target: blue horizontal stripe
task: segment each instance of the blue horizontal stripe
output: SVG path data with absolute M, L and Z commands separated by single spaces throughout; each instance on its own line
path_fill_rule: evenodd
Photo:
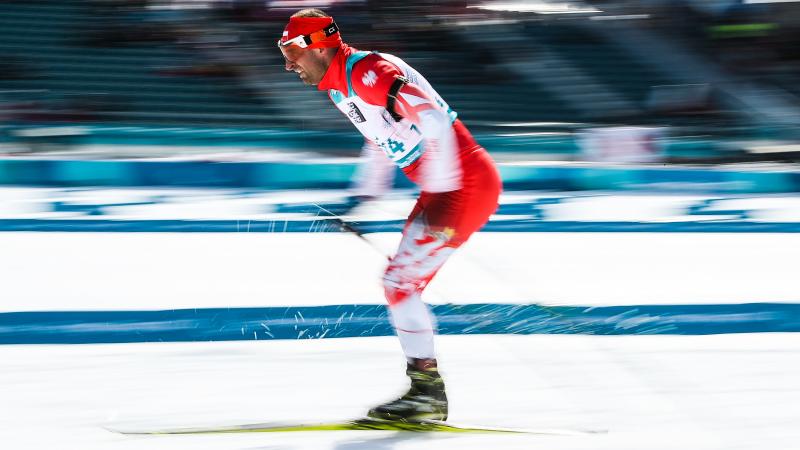
M 223 308 L 152 311 L 89 311 L 0 313 L 0 344 L 64 344 L 256 340 L 273 339 L 306 339 L 383 336 L 393 335 L 385 307 L 380 305 L 335 305 L 310 307 Z M 517 305 L 506 304 L 438 305 L 432 307 L 439 324 L 439 334 L 452 335 L 479 334 L 506 334 L 693 335 L 770 332 L 800 332 L 800 304 L 751 303 L 745 304 L 608 306 L 604 307 Z
M 117 220 L 95 219 L 0 219 L 0 232 L 19 232 L 23 231 L 46 232 L 223 232 L 227 233 L 246 232 L 341 232 L 335 221 L 323 219 L 316 220 Z M 481 230 L 491 232 L 637 232 L 684 233 L 800 233 L 800 222 L 711 221 L 652 222 L 615 221 L 601 222 L 573 221 L 545 221 L 533 219 L 491 221 Z M 356 222 L 353 226 L 364 233 L 379 232 L 398 232 L 402 230 L 403 220 Z

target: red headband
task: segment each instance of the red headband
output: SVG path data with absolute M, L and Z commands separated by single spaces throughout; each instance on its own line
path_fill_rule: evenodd
M 333 18 L 329 17 L 291 17 L 283 33 L 281 43 L 300 35 L 307 35 L 322 30 L 333 22 Z M 315 42 L 306 48 L 322 48 L 339 47 L 342 43 L 341 34 L 337 32 L 321 41 Z

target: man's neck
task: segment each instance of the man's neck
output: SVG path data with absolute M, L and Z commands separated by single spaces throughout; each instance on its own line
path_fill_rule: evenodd
M 333 89 L 346 91 L 347 82 L 345 78 L 345 73 L 346 57 L 353 51 L 345 44 L 343 44 L 330 53 L 330 58 L 327 70 L 323 78 L 317 86 L 318 89 L 323 91 Z

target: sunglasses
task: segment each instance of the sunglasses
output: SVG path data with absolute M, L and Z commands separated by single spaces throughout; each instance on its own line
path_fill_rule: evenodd
M 340 31 L 335 22 L 333 22 L 324 29 L 305 35 L 299 35 L 284 42 L 278 41 L 278 47 L 283 48 L 294 45 L 304 49 L 315 43 L 323 40 Z

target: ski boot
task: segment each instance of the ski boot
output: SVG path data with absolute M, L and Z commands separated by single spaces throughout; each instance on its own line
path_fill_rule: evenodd
M 418 422 L 430 420 L 443 421 L 448 418 L 448 403 L 446 395 L 444 382 L 438 371 L 435 359 L 411 359 L 408 363 L 406 373 L 412 382 L 409 391 L 401 397 L 397 399 L 373 408 L 367 414 L 370 419 L 407 422 Z

